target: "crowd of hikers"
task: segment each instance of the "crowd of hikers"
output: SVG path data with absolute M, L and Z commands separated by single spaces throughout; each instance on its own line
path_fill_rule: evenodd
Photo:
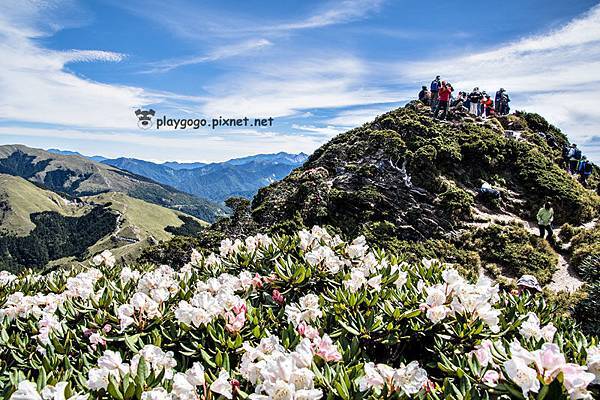
M 486 118 L 495 115 L 508 115 L 510 111 L 509 103 L 511 98 L 503 87 L 497 91 L 493 100 L 490 95 L 476 87 L 469 93 L 460 90 L 454 97 L 454 89 L 451 83 L 440 79 L 440 75 L 436 77 L 431 83 L 429 88 L 424 85 L 418 95 L 419 100 L 431 107 L 434 118 L 446 119 L 449 108 L 463 109 L 478 117 Z
M 562 156 L 565 168 L 569 174 L 578 176 L 581 183 L 584 187 L 587 187 L 587 180 L 592 173 L 593 169 L 593 165 L 592 164 L 577 146 L 576 144 L 564 145 Z
M 437 76 L 428 87 L 424 85 L 418 95 L 420 101 L 431 107 L 431 111 L 436 119 L 446 119 L 450 108 L 460 111 L 468 112 L 477 117 L 485 118 L 496 115 L 508 115 L 510 111 L 510 97 L 504 88 L 500 88 L 495 94 L 494 101 L 490 95 L 476 87 L 469 93 L 460 90 L 455 97 L 453 85 Z M 574 143 L 569 146 L 565 145 L 563 152 L 563 159 L 566 170 L 572 175 L 576 175 L 583 186 L 587 187 L 587 180 L 592 173 L 593 166 L 581 152 Z M 482 188 L 483 194 L 495 196 L 491 188 Z M 559 147 L 555 142 L 554 146 Z

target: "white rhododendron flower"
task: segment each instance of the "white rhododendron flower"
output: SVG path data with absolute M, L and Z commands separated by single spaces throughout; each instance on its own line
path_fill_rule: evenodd
M 571 363 L 568 363 L 563 366 L 561 370 L 564 379 L 563 384 L 569 394 L 571 399 L 593 399 L 587 388 L 595 379 L 595 375 L 586 371 L 586 367 Z
M 151 390 L 143 392 L 141 396 L 141 400 L 171 400 L 171 396 L 164 388 L 160 387 L 159 388 L 155 388 Z
M 315 321 L 322 316 L 322 312 L 319 306 L 319 299 L 317 295 L 309 294 L 299 299 L 299 304 L 293 304 L 285 306 L 285 314 L 287 315 L 288 321 L 296 327 L 302 322 L 306 322 L 308 324 Z
M 32 382 L 26 380 L 20 382 L 16 391 L 11 395 L 10 400 L 42 400 L 42 396 L 38 393 L 36 384 Z
M 372 388 L 378 390 L 382 389 L 385 383 L 384 379 L 375 366 L 373 362 L 369 362 L 364 365 L 364 369 L 365 375 L 358 380 L 359 388 L 360 391 L 365 391 Z
M 130 282 L 136 282 L 139 280 L 140 276 L 140 272 L 136 270 L 132 270 L 130 267 L 126 266 L 121 269 L 120 276 L 121 281 L 124 285 Z
M 589 372 L 594 374 L 595 378 L 593 382 L 595 384 L 600 384 L 600 347 L 595 346 L 587 349 L 587 365 Z
M 233 399 L 233 392 L 229 374 L 226 370 L 221 370 L 219 374 L 217 379 L 210 385 L 210 391 L 221 395 L 228 399 Z
M 95 266 L 99 266 L 104 265 L 108 267 L 112 267 L 116 264 L 116 260 L 114 256 L 110 250 L 104 250 L 103 252 L 93 257 L 92 262 Z
M 2 270 L 1 272 L 0 270 L 0 288 L 6 286 L 10 283 L 11 283 L 17 279 L 16 275 L 10 273 L 10 272 Z
M 288 352 L 280 345 L 278 337 L 272 336 L 262 339 L 258 347 L 253 347 L 247 343 L 243 344 L 244 351 L 240 368 L 241 375 L 255 386 L 255 393 L 251 395 L 251 399 L 274 398 L 290 398 L 321 399 L 322 391 L 314 388 L 314 373 L 309 369 L 312 364 L 313 356 L 312 346 L 310 340 L 304 337 L 293 352 Z
M 407 365 L 401 364 L 399 368 L 394 368 L 385 364 L 377 364 L 376 366 L 372 363 L 366 363 L 364 366 L 365 375 L 358 380 L 359 388 L 360 391 L 365 391 L 370 389 L 380 391 L 386 384 L 390 392 L 400 391 L 409 396 L 418 393 L 426 384 L 428 380 L 426 371 L 419 367 L 418 361 L 412 361 Z
M 527 398 L 529 392 L 537 393 L 540 388 L 540 383 L 537 376 L 537 371 L 534 369 L 529 367 L 523 359 L 517 357 L 508 360 L 503 364 L 508 378 L 521 388 L 523 395 Z

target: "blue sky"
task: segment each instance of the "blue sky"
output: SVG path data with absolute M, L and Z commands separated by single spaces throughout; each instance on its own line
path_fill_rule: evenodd
M 127 156 L 157 161 L 217 161 L 251 154 L 284 151 L 309 153 L 335 135 L 415 98 L 420 86 L 439 74 L 464 91 L 477 86 L 492 92 L 503 86 L 512 94 L 512 108 L 540 112 L 570 135 L 594 161 L 600 161 L 600 112 L 595 95 L 600 92 L 600 8 L 597 1 L 539 1 L 467 2 L 462 1 L 422 2 L 384 0 L 298 1 L 147 1 L 4 0 L 0 18 L 0 143 L 22 143 L 33 147 L 65 149 L 111 157 Z M 274 126 L 188 130 L 139 130 L 133 110 L 147 106 L 170 118 L 274 117 Z

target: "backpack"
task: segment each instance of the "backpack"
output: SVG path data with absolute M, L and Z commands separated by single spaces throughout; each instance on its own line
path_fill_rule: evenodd
M 430 88 L 432 92 L 434 91 L 438 91 L 439 89 L 439 83 L 435 80 L 434 79 L 431 83 L 431 84 Z
M 581 159 L 582 153 L 580 149 L 575 149 L 574 153 L 573 154 L 573 158 L 577 160 Z
M 590 175 L 591 175 L 593 168 L 592 164 L 590 162 L 586 162 L 583 167 L 582 170 L 583 174 L 587 176 Z

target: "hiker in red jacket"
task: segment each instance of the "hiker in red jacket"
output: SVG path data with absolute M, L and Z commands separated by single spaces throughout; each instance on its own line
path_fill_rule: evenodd
M 453 89 L 451 85 L 445 81 L 442 81 L 441 86 L 438 93 L 438 103 L 434 114 L 434 118 L 438 118 L 438 115 L 441 109 L 443 112 L 443 117 L 440 119 L 446 119 L 449 101 Z
M 490 95 L 486 95 L 484 99 L 482 99 L 483 112 L 482 117 L 485 118 L 490 116 L 493 115 L 494 108 L 493 104 L 493 100 L 492 100 Z

